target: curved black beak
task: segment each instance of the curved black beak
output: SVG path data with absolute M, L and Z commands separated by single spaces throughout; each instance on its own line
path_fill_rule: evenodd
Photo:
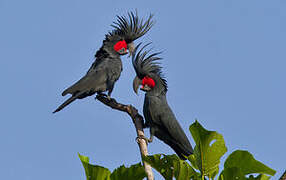
M 127 48 L 129 51 L 129 56 L 127 57 L 131 57 L 133 54 L 135 49 L 135 45 L 132 41 L 131 43 L 127 44 Z
M 138 78 L 140 77 L 136 76 L 133 81 L 133 89 L 136 94 L 138 94 L 138 89 L 140 85 L 141 83 L 142 85 L 142 80 Z

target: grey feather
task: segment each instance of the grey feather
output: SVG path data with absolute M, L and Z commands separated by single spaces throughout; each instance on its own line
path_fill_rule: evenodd
M 138 16 L 137 10 L 135 13 L 131 12 L 128 13 L 127 17 L 125 16 L 117 16 L 117 21 L 112 24 L 111 26 L 116 29 L 109 33 L 109 36 L 119 35 L 125 39 L 127 43 L 131 42 L 139 38 L 145 34 L 151 29 L 154 24 L 154 22 L 152 19 L 153 15 L 151 14 L 145 22 L 143 18 L 141 20 Z
M 171 146 L 181 159 L 185 159 L 183 155 L 188 156 L 193 153 L 193 149 L 188 139 L 167 102 L 165 95 L 157 96 L 150 96 L 146 93 L 143 110 L 146 123 L 146 125 L 154 129 L 149 131 L 158 138 L 170 146 Z
M 166 99 L 167 87 L 167 82 L 164 78 L 162 74 L 162 68 L 158 62 L 161 58 L 156 56 L 161 53 L 156 53 L 150 54 L 150 50 L 144 50 L 148 45 L 143 46 L 137 54 L 138 49 L 141 44 L 140 44 L 135 48 L 135 52 L 132 58 L 133 66 L 138 78 L 142 80 L 143 78 L 147 76 L 153 79 L 156 85 L 150 90 L 146 92 L 145 97 L 143 109 L 143 113 L 145 118 L 145 126 L 150 128 L 150 132 L 151 138 L 153 135 L 167 144 L 174 150 L 181 159 L 185 159 L 185 156 L 189 156 L 193 153 L 193 149 L 188 139 L 176 118 L 173 112 L 169 106 Z
M 137 39 L 147 33 L 153 25 L 155 23 L 152 20 L 153 15 L 150 15 L 148 19 L 145 21 L 139 18 L 137 13 L 129 12 L 128 17 L 124 16 L 117 16 L 117 20 L 112 26 L 114 29 L 106 35 L 101 48 L 96 52 L 95 56 L 95 60 L 85 75 L 81 79 L 65 90 L 63 91 L 62 95 L 64 96 L 70 93 L 72 96 L 58 108 L 55 112 L 59 111 L 76 99 L 81 99 L 92 95 L 96 93 L 101 93 L 107 91 L 109 96 L 110 96 L 113 90 L 115 83 L 119 78 L 122 70 L 122 63 L 119 55 L 125 55 L 119 53 L 114 50 L 114 45 L 120 41 L 125 40 L 130 54 L 132 54 L 134 48 L 133 41 Z

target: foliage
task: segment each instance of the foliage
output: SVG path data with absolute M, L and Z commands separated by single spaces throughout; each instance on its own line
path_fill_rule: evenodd
M 86 175 L 86 179 L 89 180 L 132 180 L 136 179 L 137 180 L 141 180 L 146 177 L 145 171 L 143 166 L 139 163 L 131 166 L 128 168 L 123 165 L 116 169 L 111 173 L 111 171 L 106 168 L 97 165 L 93 165 L 89 163 L 89 158 L 85 156 L 78 154 L 81 161 L 84 167 Z
M 219 172 L 219 166 L 221 157 L 226 153 L 227 149 L 222 135 L 214 131 L 209 131 L 203 128 L 196 120 L 189 128 L 190 131 L 196 144 L 193 154 L 186 158 L 188 158 L 189 163 L 178 158 L 177 155 L 171 155 L 157 154 L 150 156 L 143 157 L 143 160 L 147 162 L 167 180 L 171 180 L 174 178 L 178 180 L 205 180 L 207 179 L 214 180 Z M 252 154 L 247 151 L 237 150 L 228 156 L 224 164 L 224 168 L 216 179 L 219 180 L 267 180 L 276 173 L 276 171 L 268 167 L 254 158 Z M 139 180 L 145 178 L 146 176 L 144 168 L 140 163 L 133 165 L 128 168 L 123 165 L 116 169 L 111 174 L 110 170 L 100 166 L 89 164 L 89 158 L 81 155 L 79 155 L 85 169 L 87 180 Z
M 252 176 L 249 177 L 249 179 L 269 179 L 270 178 L 264 174 L 268 174 L 273 176 L 276 172 L 262 163 L 254 159 L 253 155 L 246 151 L 238 150 L 229 155 L 224 164 L 224 169 L 221 173 L 219 177 L 219 180 L 230 179 L 246 179 L 245 176 L 246 175 L 254 173 L 260 173 L 260 175 L 256 178 Z
M 177 179 L 198 179 L 199 175 L 187 162 L 179 159 L 177 155 L 172 155 L 156 154 L 156 155 L 144 157 L 143 160 L 147 162 L 163 176 L 166 180 L 170 180 L 174 177 Z
M 210 178 L 214 178 L 217 174 L 219 170 L 220 158 L 226 153 L 227 149 L 224 142 L 223 136 L 214 131 L 208 131 L 204 129 L 197 121 L 191 125 L 189 129 L 193 137 L 196 144 L 195 148 L 194 149 L 194 153 L 189 159 L 192 164 L 197 169 L 201 172 L 202 176 L 206 176 Z

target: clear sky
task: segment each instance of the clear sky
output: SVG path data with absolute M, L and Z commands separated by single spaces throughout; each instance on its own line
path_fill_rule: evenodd
M 252 0 L 158 1 L 124 1 L 106 0 L 102 1 L 88 0 L 84 1 L 76 0 L 24 0 L 0 0 L 0 79 L 1 83 L 0 120 L 0 179 L 47 180 L 66 179 L 73 180 L 84 179 L 84 171 L 77 154 L 79 152 L 90 157 L 92 162 L 113 169 L 123 164 L 130 165 L 140 161 L 138 147 L 135 141 L 136 134 L 132 122 L 126 114 L 112 110 L 91 97 L 76 101 L 57 114 L 51 114 L 67 97 L 61 97 L 61 92 L 84 75 L 92 63 L 95 52 L 101 47 L 104 36 L 111 29 L 110 25 L 115 19 L 115 15 L 124 15 L 128 11 L 138 9 L 139 15 L 145 17 L 154 12 L 156 24 L 147 35 L 136 42 L 152 42 L 155 50 L 162 51 L 164 71 L 170 89 L 167 94 L 169 103 L 192 143 L 194 144 L 187 127 L 197 119 L 206 128 L 223 134 L 228 150 L 227 155 L 237 149 L 249 150 L 257 159 L 279 172 L 273 179 L 278 178 L 285 169 L 286 85 L 286 62 L 286 0 Z M 122 58 L 124 69 L 120 79 L 116 84 L 112 95 L 120 102 L 134 105 L 142 112 L 144 94 L 135 95 L 132 90 L 132 81 L 135 74 L 131 64 L 131 59 L 126 56 Z M 149 147 L 149 153 L 174 153 L 169 147 L 156 139 Z

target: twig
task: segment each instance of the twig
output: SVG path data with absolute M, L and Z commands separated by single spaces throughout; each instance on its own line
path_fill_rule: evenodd
M 286 169 L 283 174 L 280 178 L 279 180 L 286 180 Z
M 104 104 L 114 109 L 128 113 L 129 116 L 131 117 L 136 129 L 137 135 L 139 137 L 144 137 L 143 124 L 143 117 L 139 114 L 137 109 L 131 105 L 125 105 L 117 102 L 115 99 L 111 98 L 110 99 L 102 95 L 97 95 L 96 98 L 98 100 Z M 137 140 L 141 154 L 141 159 L 142 157 L 142 156 L 146 156 L 148 155 L 148 151 L 146 142 L 144 139 L 140 138 Z M 152 168 L 147 162 L 143 161 L 143 163 L 147 177 L 148 180 L 154 180 L 154 176 L 152 170 Z

